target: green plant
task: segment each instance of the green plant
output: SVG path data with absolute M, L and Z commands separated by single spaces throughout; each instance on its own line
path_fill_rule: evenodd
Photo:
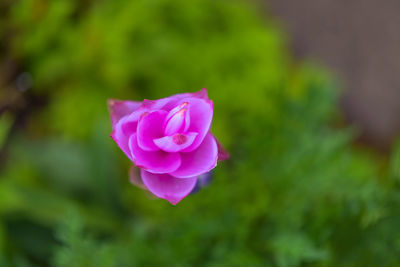
M 33 87 L 21 95 L 21 99 L 43 101 L 32 110 L 26 105 L 28 115 L 24 124 L 16 125 L 8 145 L 6 161 L 0 173 L 0 236 L 1 258 L 6 266 L 296 266 L 397 266 L 400 261 L 400 236 L 396 230 L 399 223 L 399 147 L 390 164 L 352 145 L 354 130 L 335 127 L 337 88 L 328 75 L 317 67 L 306 64 L 294 64 L 287 50 L 285 37 L 268 18 L 264 18 L 251 6 L 242 2 L 202 0 L 71 1 L 22 0 L 8 6 L 7 16 L 1 18 L 0 36 L 7 36 L 8 51 L 20 70 L 28 72 L 33 76 Z M 217 168 L 211 186 L 183 200 L 176 208 L 130 185 L 128 179 L 129 162 L 109 138 L 110 128 L 106 105 L 106 98 L 137 99 L 162 97 L 175 93 L 197 90 L 206 86 L 215 105 L 213 130 L 231 154 L 231 159 Z

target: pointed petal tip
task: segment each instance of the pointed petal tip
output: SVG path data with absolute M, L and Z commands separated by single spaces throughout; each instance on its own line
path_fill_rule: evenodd
M 216 140 L 218 151 L 218 161 L 222 161 L 226 160 L 230 158 L 230 155 L 218 140 L 214 135 L 215 140 Z
M 164 199 L 168 201 L 168 202 L 174 206 L 175 206 L 185 197 L 181 198 L 176 198 L 168 196 L 164 196 L 166 197 Z
M 159 198 L 165 199 L 173 205 L 175 205 L 188 195 L 193 189 L 197 181 L 197 177 L 184 179 L 175 178 L 167 174 L 156 174 L 141 170 L 141 177 L 144 184 L 150 192 Z
M 120 101 L 122 100 L 114 99 L 107 99 L 107 105 L 109 109 L 113 107 L 114 106 L 116 102 Z
M 124 100 L 112 99 L 108 99 L 107 102 L 108 109 L 111 117 L 112 124 L 114 125 L 123 117 L 134 111 L 140 107 L 141 103 L 142 102 Z
M 225 151 L 223 151 L 219 150 L 218 153 L 218 161 L 222 161 L 227 160 L 230 158 L 230 154 Z
M 206 88 L 202 88 L 202 89 L 196 92 L 192 93 L 191 92 L 192 97 L 203 98 L 201 99 L 209 100 L 208 93 Z

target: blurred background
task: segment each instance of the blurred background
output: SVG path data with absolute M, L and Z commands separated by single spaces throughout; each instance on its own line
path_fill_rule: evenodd
M 297 58 L 313 59 L 322 63 L 327 66 L 334 72 L 336 77 L 341 79 L 344 90 L 340 105 L 346 116 L 347 122 L 357 126 L 361 131 L 358 140 L 372 145 L 381 150 L 387 151 L 400 131 L 400 80 L 397 74 L 400 69 L 400 35 L 398 28 L 400 21 L 398 14 L 400 7 L 399 1 L 393 0 L 388 0 L 384 2 L 377 0 L 364 0 L 342 1 L 329 0 L 315 1 L 310 0 L 300 1 L 287 1 L 272 0 L 263 2 L 271 12 L 279 18 L 292 39 L 292 50 Z
M 0 7 L 0 266 L 309 266 L 400 266 L 400 177 L 399 104 L 398 51 L 400 35 L 397 30 L 399 4 L 395 1 L 303 1 L 298 3 L 294 1 L 186 0 L 84 0 L 2 0 Z M 139 100 L 162 98 L 176 93 L 197 91 L 203 87 L 207 88 L 215 107 L 212 131 L 231 154 L 230 160 L 220 163 L 214 171 L 210 185 L 173 206 L 130 184 L 129 171 L 131 164 L 110 138 L 111 127 L 106 102 L 108 98 Z

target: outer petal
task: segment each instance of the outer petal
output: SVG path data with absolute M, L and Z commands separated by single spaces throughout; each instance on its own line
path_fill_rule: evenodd
M 126 116 L 122 118 L 115 124 L 112 134 L 111 132 L 111 136 L 112 138 L 125 154 L 127 155 L 130 160 L 133 160 L 129 147 L 129 138 L 132 134 L 136 132 L 136 128 L 137 122 L 134 120 L 130 120 L 130 116 Z
M 192 93 L 186 93 L 175 95 L 175 97 L 179 97 L 180 99 L 187 98 L 198 98 L 206 100 L 209 100 L 207 90 L 208 89 L 204 88 L 199 91 Z
M 149 100 L 145 99 L 143 102 L 141 107 L 148 110 L 164 110 L 169 111 L 175 107 L 179 101 L 183 98 L 182 94 L 176 94 L 178 95 L 173 95 L 168 97 L 156 100 Z
M 168 200 L 171 204 L 175 205 L 190 193 L 193 189 L 196 183 L 197 177 L 193 177 L 185 179 L 181 179 L 173 177 L 167 174 L 155 174 L 142 170 L 141 173 L 142 180 L 144 184 L 148 189 L 151 192 L 156 196 Z
M 155 145 L 159 148 L 167 152 L 177 152 L 182 150 L 186 148 L 192 144 L 198 134 L 194 132 L 189 132 L 191 133 L 181 134 L 180 133 L 170 136 L 166 136 L 161 138 L 155 139 L 154 140 Z
M 147 151 L 143 150 L 138 146 L 137 139 L 137 134 L 133 134 L 129 139 L 129 144 L 130 152 L 132 153 L 132 157 L 134 162 L 138 167 L 146 170 L 153 173 L 167 173 L 175 171 L 179 167 L 181 163 L 181 158 L 179 153 L 168 153 L 160 150 L 158 151 Z
M 209 100 L 208 93 L 206 88 L 201 89 L 200 91 L 192 93 L 187 93 L 188 96 L 191 97 L 201 98 L 205 100 Z
M 193 190 L 192 190 L 190 194 L 194 194 L 198 192 L 201 189 L 207 187 L 210 183 L 212 179 L 213 175 L 213 171 L 212 171 L 205 173 L 197 177 L 197 181 L 195 186 Z
M 113 127 L 114 129 L 114 125 L 123 117 L 129 114 L 139 108 L 141 104 L 141 102 L 131 101 L 120 100 L 112 99 L 108 99 L 107 103 L 109 110 Z
M 147 189 L 142 180 L 140 175 L 141 169 L 136 166 L 133 163 L 129 171 L 129 174 L 130 182 L 134 185 L 142 189 L 147 190 Z
M 173 176 L 179 178 L 187 178 L 197 176 L 209 171 L 215 167 L 217 163 L 218 151 L 217 143 L 214 138 L 211 134 L 207 134 L 200 146 L 194 151 L 185 153 L 181 153 L 181 159 L 182 161 L 180 167 L 176 171 L 169 173 Z
M 182 99 L 187 98 L 195 98 L 202 99 L 208 101 L 209 101 L 207 91 L 204 87 L 203 89 L 197 92 L 191 93 L 185 93 L 173 95 L 169 97 L 156 100 L 144 100 L 142 106 L 144 108 L 151 110 L 158 109 L 162 109 L 168 111 L 172 109 L 177 106 L 177 105 Z
M 155 151 L 160 149 L 156 146 L 153 140 L 154 139 L 160 138 L 164 135 L 164 131 L 163 127 L 164 121 L 168 113 L 167 111 L 160 110 L 154 111 L 150 113 L 144 113 L 138 123 L 137 130 L 138 146 L 144 150 L 151 151 Z
M 131 153 L 129 147 L 129 138 L 132 134 L 136 133 L 137 129 L 138 121 L 148 110 L 141 107 L 126 116 L 121 118 L 113 128 L 113 132 L 112 132 L 111 136 L 114 140 L 120 147 L 128 156 L 132 161 Z
M 218 161 L 223 161 L 229 159 L 230 155 L 229 154 L 226 150 L 218 140 L 218 139 L 214 137 L 216 141 L 218 149 Z
M 189 152 L 195 150 L 202 142 L 206 135 L 210 130 L 213 114 L 213 102 L 210 100 L 206 100 L 198 98 L 186 98 L 180 101 L 185 102 L 190 102 L 190 125 L 187 132 L 197 132 L 198 135 L 192 145 L 181 152 Z

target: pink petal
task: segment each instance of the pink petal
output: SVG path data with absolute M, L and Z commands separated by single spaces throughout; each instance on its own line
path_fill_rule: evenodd
M 199 91 L 192 93 L 186 93 L 178 94 L 171 97 L 179 98 L 178 99 L 180 100 L 186 98 L 198 98 L 209 101 L 207 90 L 208 89 L 204 88 Z
M 217 163 L 218 151 L 217 143 L 214 138 L 211 134 L 207 134 L 200 146 L 194 151 L 185 153 L 181 153 L 181 164 L 179 168 L 175 171 L 169 173 L 173 176 L 179 178 L 185 178 L 197 176 L 209 171 L 215 167 Z
M 129 174 L 130 182 L 134 185 L 142 189 L 147 190 L 147 189 L 142 180 L 140 175 L 141 169 L 134 165 L 132 165 L 129 171 Z
M 181 163 L 181 158 L 179 153 L 168 153 L 160 150 L 158 151 L 147 151 L 143 150 L 138 146 L 137 139 L 137 134 L 133 134 L 129 139 L 129 146 L 135 165 L 150 172 L 155 173 L 167 173 L 175 171 L 179 167 Z
M 208 93 L 206 88 L 201 89 L 200 91 L 192 93 L 187 93 L 188 97 L 190 97 L 201 98 L 205 100 L 209 100 Z
M 112 139 L 114 140 L 121 149 L 128 157 L 131 160 L 133 160 L 129 147 L 129 138 L 136 130 L 137 121 L 131 121 L 129 116 L 125 116 L 118 121 L 114 127 L 113 131 L 111 134 Z
M 165 119 L 168 113 L 162 110 L 157 110 L 159 111 L 154 111 L 150 113 L 143 113 L 138 123 L 137 130 L 138 145 L 142 149 L 148 151 L 155 151 L 160 149 L 154 143 L 153 139 L 161 138 L 164 134 L 163 125 Z
M 206 100 L 198 98 L 186 98 L 181 101 L 190 103 L 190 125 L 188 129 L 189 132 L 197 132 L 198 135 L 192 145 L 181 152 L 189 152 L 195 150 L 202 142 L 206 135 L 210 130 L 213 114 L 213 102 L 210 100 Z
M 138 108 L 131 113 L 119 119 L 117 123 L 113 125 L 113 131 L 111 134 L 111 136 L 124 153 L 127 155 L 130 160 L 133 160 L 129 147 L 129 138 L 132 134 L 136 132 L 137 126 L 137 122 L 140 117 L 146 110 L 142 109 L 143 108 Z M 122 102 L 124 101 L 119 101 Z
M 114 99 L 108 99 L 107 103 L 111 117 L 112 124 L 113 126 L 123 117 L 138 109 L 141 104 L 141 102 L 131 101 L 118 100 Z
M 167 152 L 177 152 L 182 150 L 186 148 L 192 144 L 195 138 L 198 134 L 194 132 L 191 132 L 186 134 L 182 134 L 178 133 L 171 136 L 166 136 L 161 138 L 155 139 L 154 140 L 155 145 L 159 148 Z
M 171 204 L 175 205 L 190 193 L 193 189 L 196 183 L 197 177 L 193 177 L 185 179 L 181 179 L 173 177 L 167 174 L 155 174 L 142 170 L 141 173 L 142 180 L 144 184 L 148 189 L 151 192 L 156 196 L 168 200 Z
M 169 112 L 167 117 L 166 118 L 164 132 L 165 135 L 173 135 L 173 134 L 186 131 L 190 125 L 190 119 L 188 107 L 189 103 L 185 102 L 184 102 L 173 109 Z
M 185 93 L 173 95 L 172 96 L 156 100 L 144 100 L 142 106 L 144 108 L 151 110 L 163 109 L 164 110 L 169 111 L 178 105 L 181 100 L 185 98 L 195 98 L 202 99 L 208 101 L 209 101 L 207 91 L 204 87 L 203 89 L 197 92 L 191 93 Z
M 218 140 L 218 139 L 214 137 L 216 141 L 218 149 L 218 161 L 223 161 L 229 159 L 230 155 L 229 154 Z
M 174 107 L 175 103 L 177 103 L 178 102 L 180 98 L 175 95 L 169 97 L 156 100 L 149 100 L 145 99 L 143 102 L 141 107 L 150 110 L 160 110 L 160 109 L 168 111 Z M 166 106 L 170 107 L 171 108 L 166 108 Z

